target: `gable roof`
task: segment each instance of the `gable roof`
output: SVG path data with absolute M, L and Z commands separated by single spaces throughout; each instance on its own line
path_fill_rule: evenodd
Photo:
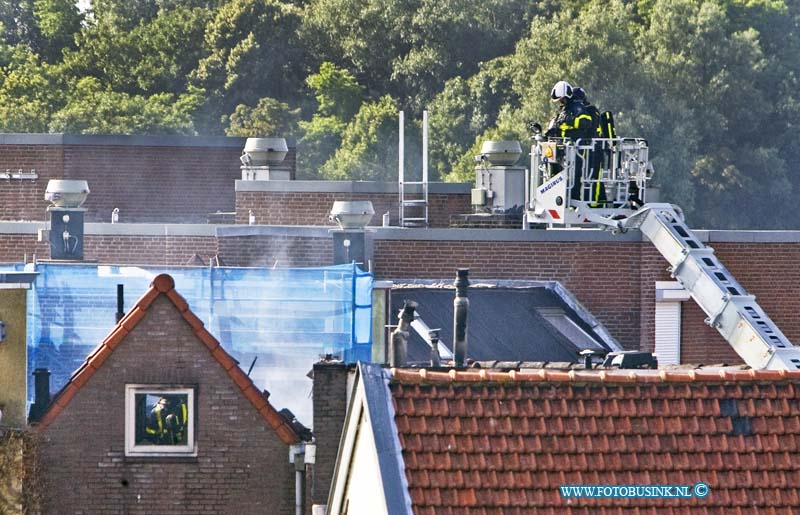
M 371 425 L 389 424 L 398 435 L 403 455 L 397 460 L 404 469 L 415 514 L 482 513 L 551 513 L 585 513 L 597 510 L 610 515 L 637 509 L 639 513 L 698 512 L 748 513 L 760 509 L 795 511 L 800 507 L 800 470 L 795 461 L 800 449 L 800 372 L 713 369 L 682 371 L 650 370 L 519 370 L 515 371 L 394 369 L 381 371 L 387 381 L 394 409 L 393 420 L 370 420 Z M 708 497 L 685 499 L 563 499 L 560 485 L 692 485 L 705 482 L 711 488 Z
M 224 350 L 216 338 L 204 327 L 204 323 L 190 310 L 187 301 L 175 290 L 174 279 L 167 274 L 159 274 L 153 281 L 150 287 L 100 344 L 88 355 L 83 365 L 77 369 L 70 379 L 53 400 L 38 424 L 38 429 L 42 430 L 48 426 L 68 404 L 75 395 L 104 363 L 115 349 L 123 342 L 125 338 L 145 317 L 149 308 L 158 297 L 163 295 L 172 303 L 184 319 L 190 326 L 197 337 L 240 389 L 244 395 L 267 423 L 286 445 L 299 443 L 300 438 L 289 422 L 271 405 L 266 397 L 240 368 L 237 361 Z

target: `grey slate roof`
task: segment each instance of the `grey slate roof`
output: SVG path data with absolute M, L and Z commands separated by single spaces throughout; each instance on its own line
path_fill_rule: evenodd
M 527 288 L 473 288 L 469 289 L 468 341 L 467 358 L 478 361 L 498 360 L 503 361 L 544 361 L 577 362 L 581 348 L 572 343 L 537 312 L 537 308 L 559 308 L 582 329 L 599 343 L 611 351 L 610 346 L 578 314 L 569 304 L 551 289 L 542 286 Z M 452 351 L 453 329 L 453 306 L 454 290 L 450 288 L 437 288 L 421 287 L 392 290 L 392 324 L 397 324 L 397 313 L 406 299 L 418 302 L 417 313 L 430 328 L 441 328 L 441 342 Z M 409 344 L 408 363 L 421 363 L 429 360 L 430 346 L 412 330 Z

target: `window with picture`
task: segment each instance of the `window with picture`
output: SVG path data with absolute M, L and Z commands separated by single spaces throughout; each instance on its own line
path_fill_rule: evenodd
M 126 390 L 126 422 L 125 447 L 127 456 L 196 456 L 196 448 L 194 439 L 195 429 L 195 400 L 194 389 L 189 387 L 178 387 L 135 385 L 127 385 Z

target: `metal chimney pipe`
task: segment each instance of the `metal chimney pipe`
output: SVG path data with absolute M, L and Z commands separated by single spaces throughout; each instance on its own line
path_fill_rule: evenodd
M 35 398 L 34 400 L 35 404 L 46 407 L 50 404 L 50 376 L 51 374 L 49 370 L 45 368 L 37 368 L 33 373 L 35 380 Z
M 124 309 L 124 284 L 117 284 L 117 303 L 116 322 L 118 322 L 125 316 Z
M 410 325 L 414 318 L 414 312 L 418 304 L 413 301 L 405 301 L 404 306 L 400 311 L 398 315 L 399 321 L 397 328 L 392 332 L 389 351 L 390 355 L 390 366 L 395 367 L 404 367 L 407 363 L 407 351 Z
M 441 367 L 441 360 L 439 351 L 438 347 L 440 336 L 440 332 L 440 329 L 430 330 L 428 334 L 431 342 L 431 367 Z
M 454 299 L 454 346 L 453 350 L 454 358 L 454 367 L 465 367 L 467 348 L 467 320 L 469 301 L 467 297 L 469 284 L 470 284 L 468 279 L 469 269 L 463 268 L 457 270 L 457 275 L 454 285 L 456 288 L 456 295 Z
M 50 403 L 50 371 L 45 368 L 38 368 L 33 371 L 34 379 L 34 390 L 35 394 L 33 406 L 31 405 L 29 413 L 29 422 L 34 422 L 38 421 L 47 409 Z

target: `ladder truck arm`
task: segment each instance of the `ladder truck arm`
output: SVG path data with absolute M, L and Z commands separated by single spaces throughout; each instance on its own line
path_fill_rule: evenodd
M 800 370 L 800 348 L 794 346 L 758 304 L 753 295 L 749 295 L 714 254 L 714 250 L 701 242 L 684 222 L 679 208 L 670 204 L 653 203 L 645 205 L 629 217 L 618 221 L 610 221 L 612 228 L 619 228 L 623 232 L 629 229 L 638 229 L 644 234 L 669 263 L 669 272 L 686 290 L 707 315 L 706 323 L 717 330 L 751 368 L 761 370 Z
M 646 186 L 652 175 L 647 143 L 644 139 L 628 138 L 580 140 L 546 139 L 537 134 L 532 149 L 526 201 L 526 220 L 530 223 L 572 227 L 601 227 L 616 234 L 639 229 L 669 263 L 669 271 L 707 315 L 706 323 L 717 330 L 751 368 L 761 370 L 800 370 L 800 347 L 795 347 L 757 303 L 754 295 L 749 295 L 714 254 L 713 249 L 702 243 L 684 222 L 683 211 L 677 206 L 665 203 L 647 203 Z M 597 194 L 602 191 L 605 198 Z

